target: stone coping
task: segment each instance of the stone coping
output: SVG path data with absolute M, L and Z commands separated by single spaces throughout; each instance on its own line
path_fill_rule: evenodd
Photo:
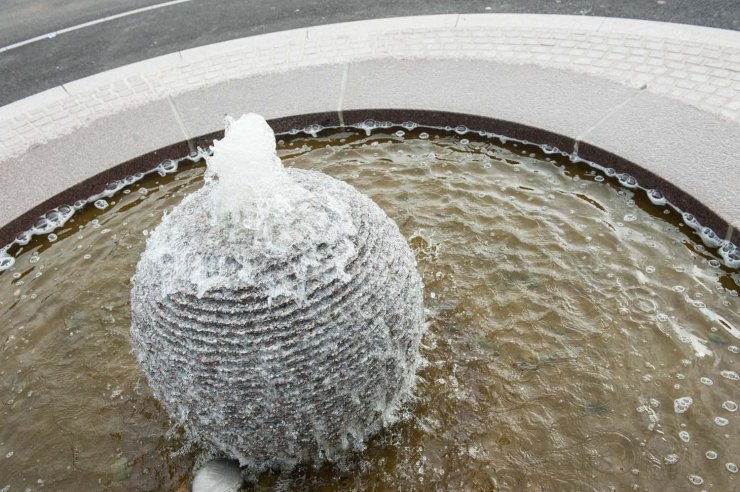
M 165 158 L 183 156 L 194 144 L 208 145 L 207 139 L 197 138 L 223 130 L 223 115 L 257 111 L 281 128 L 319 123 L 345 124 L 360 118 L 373 117 L 431 125 L 460 124 L 548 144 L 635 175 L 644 186 L 656 188 L 722 236 L 737 242 L 740 225 L 740 175 L 737 162 L 740 151 L 740 33 L 703 27 L 609 18 L 516 14 L 470 14 L 395 18 L 328 25 L 273 33 L 204 46 L 136 63 L 72 82 L 0 108 L 0 243 L 27 227 L 37 215 L 54 206 L 100 190 L 92 188 Z

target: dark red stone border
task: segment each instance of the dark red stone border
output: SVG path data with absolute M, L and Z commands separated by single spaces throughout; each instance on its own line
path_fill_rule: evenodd
M 472 130 L 485 131 L 536 144 L 546 144 L 570 153 L 576 148 L 576 140 L 559 134 L 517 123 L 491 118 L 466 114 L 423 110 L 374 109 L 346 111 L 341 116 L 344 124 L 349 126 L 358 124 L 368 120 L 391 121 L 395 124 L 411 121 L 422 126 L 442 127 L 462 125 Z M 0 228 L 0 246 L 10 243 L 19 232 L 29 229 L 39 216 L 55 207 L 101 192 L 108 182 L 151 169 L 166 159 L 176 159 L 189 155 L 189 142 L 181 142 L 130 160 L 92 177 L 48 199 Z M 684 211 L 692 213 L 702 225 L 712 228 L 720 237 L 725 238 L 731 226 L 708 206 L 661 177 L 630 161 L 590 144 L 579 142 L 577 155 L 581 158 L 634 176 L 642 187 L 657 189 L 674 205 Z M 316 124 L 326 127 L 340 126 L 340 114 L 333 112 L 300 115 L 276 119 L 269 122 L 276 132 L 284 132 Z M 204 148 L 212 144 L 212 140 L 223 137 L 223 130 L 195 138 L 191 143 Z M 730 240 L 736 244 L 740 241 L 740 230 L 732 230 Z

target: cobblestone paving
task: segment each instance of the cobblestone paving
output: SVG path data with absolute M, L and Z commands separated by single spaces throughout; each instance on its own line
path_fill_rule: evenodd
M 402 18 L 323 26 L 247 38 L 188 50 L 130 65 L 76 81 L 0 108 L 0 161 L 17 156 L 33 145 L 64 135 L 97 119 L 137 106 L 229 80 L 317 65 L 339 64 L 387 58 L 484 60 L 510 64 L 527 64 L 586 74 L 675 99 L 736 123 L 740 123 L 740 33 L 700 27 L 629 20 L 553 16 L 474 15 L 446 15 L 406 19 Z

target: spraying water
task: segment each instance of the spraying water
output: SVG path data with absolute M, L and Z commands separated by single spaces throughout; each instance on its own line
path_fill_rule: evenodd
M 423 329 L 422 286 L 413 255 L 397 227 L 374 202 L 348 185 L 320 173 L 284 168 L 276 154 L 274 133 L 260 115 L 248 114 L 235 121 L 228 119 L 225 138 L 213 144 L 204 187 L 183 200 L 151 234 L 132 282 L 132 341 L 137 358 L 157 398 L 192 437 L 251 468 L 335 459 L 349 450 L 362 448 L 367 437 L 392 421 L 413 387 Z

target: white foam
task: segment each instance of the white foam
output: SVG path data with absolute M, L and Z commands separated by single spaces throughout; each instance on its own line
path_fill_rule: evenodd
M 218 212 L 219 219 L 242 223 L 247 220 L 246 228 L 258 228 L 258 220 L 269 214 L 272 209 L 287 209 L 306 195 L 305 191 L 288 177 L 276 152 L 276 141 L 273 131 L 260 115 L 249 113 L 236 120 L 227 116 L 225 138 L 214 141 L 211 155 L 206 155 L 208 180 L 213 180 L 213 196 Z
M 183 281 L 193 284 L 201 297 L 209 289 L 262 283 L 254 276 L 263 269 L 259 266 L 273 258 L 282 258 L 300 252 L 301 258 L 290 278 L 269 279 L 270 295 L 275 298 L 282 296 L 302 300 L 305 281 L 316 269 L 325 267 L 326 257 L 318 247 L 323 244 L 337 245 L 332 258 L 334 267 L 326 274 L 343 281 L 350 280 L 344 269 L 355 253 L 352 238 L 357 232 L 347 204 L 332 194 L 309 191 L 297 182 L 285 168 L 277 155 L 275 135 L 265 120 L 253 112 L 236 120 L 227 117 L 225 137 L 213 143 L 210 154 L 204 154 L 207 162 L 206 186 L 183 200 L 183 207 L 200 200 L 208 201 L 204 216 L 196 219 L 206 221 L 217 233 L 196 242 L 187 234 L 174 234 L 187 224 L 169 225 L 171 216 L 165 216 L 161 225 L 151 235 L 146 249 L 154 261 L 173 261 L 172 277 L 162 284 L 162 295 L 176 291 Z M 208 258 L 211 252 L 225 249 L 232 260 L 214 265 Z M 190 230 L 203 229 L 203 224 L 191 224 Z M 173 240 L 179 244 L 177 248 L 170 247 Z

